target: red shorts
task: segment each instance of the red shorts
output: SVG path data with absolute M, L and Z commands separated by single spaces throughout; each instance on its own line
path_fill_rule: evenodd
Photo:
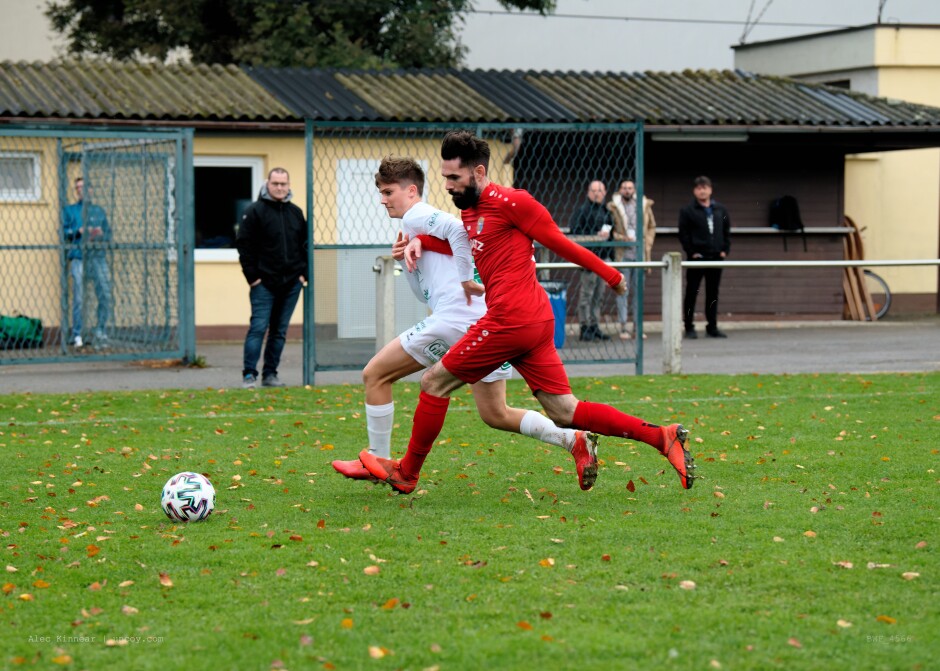
M 542 391 L 555 395 L 571 394 L 571 390 L 565 369 L 554 346 L 554 321 L 550 320 L 522 326 L 502 326 L 485 316 L 471 326 L 466 334 L 450 348 L 441 360 L 444 367 L 453 375 L 468 384 L 476 383 L 505 362 L 512 364 L 527 383 L 533 392 Z

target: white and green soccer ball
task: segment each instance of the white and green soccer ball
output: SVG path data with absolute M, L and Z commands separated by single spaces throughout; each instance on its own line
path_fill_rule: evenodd
M 164 486 L 161 501 L 161 506 L 167 517 L 175 522 L 191 522 L 205 520 L 212 512 L 215 505 L 215 489 L 209 480 L 203 475 L 193 472 L 181 472 L 171 477 Z

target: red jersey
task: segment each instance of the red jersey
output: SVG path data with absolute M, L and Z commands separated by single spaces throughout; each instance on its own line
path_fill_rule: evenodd
M 538 283 L 535 267 L 533 236 L 529 233 L 534 227 L 557 226 L 546 209 L 527 192 L 490 183 L 484 190 L 476 207 L 463 210 L 461 216 L 469 238 L 474 261 L 486 291 L 487 313 L 504 325 L 531 323 L 552 320 L 553 314 L 546 292 Z
M 468 234 L 475 263 L 486 291 L 487 314 L 503 325 L 525 324 L 553 320 L 553 315 L 546 291 L 540 285 L 536 276 L 533 239 L 568 260 L 596 273 L 605 279 L 610 286 L 615 286 L 621 281 L 621 273 L 603 262 L 594 254 L 565 238 L 547 210 L 526 191 L 491 183 L 483 189 L 477 206 L 461 211 L 461 217 Z

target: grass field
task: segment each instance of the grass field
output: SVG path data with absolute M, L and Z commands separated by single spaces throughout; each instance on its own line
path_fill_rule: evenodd
M 654 422 L 681 421 L 689 428 L 701 479 L 686 492 L 663 457 L 647 446 L 603 437 L 599 481 L 592 492 L 579 491 L 570 455 L 562 450 L 484 427 L 463 390 L 452 403 L 446 424 L 413 496 L 394 495 L 388 487 L 344 480 L 328 465 L 334 458 L 353 458 L 366 443 L 361 387 L 337 387 L 0 396 L 0 523 L 4 558 L 0 668 L 149 669 L 931 669 L 940 657 L 938 602 L 940 373 L 896 375 L 626 377 L 572 380 L 578 397 L 608 403 Z M 158 504 L 167 477 L 184 469 L 206 473 L 219 491 L 216 512 L 202 524 L 178 525 L 167 521 Z M 399 384 L 394 445 L 405 445 L 418 389 L 416 384 Z M 510 404 L 535 407 L 524 385 L 510 384 Z

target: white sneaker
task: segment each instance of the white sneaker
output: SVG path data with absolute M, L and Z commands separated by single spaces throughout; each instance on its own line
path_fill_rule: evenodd
M 75 336 L 69 343 L 70 346 L 77 348 L 83 347 L 83 339 L 79 336 Z

